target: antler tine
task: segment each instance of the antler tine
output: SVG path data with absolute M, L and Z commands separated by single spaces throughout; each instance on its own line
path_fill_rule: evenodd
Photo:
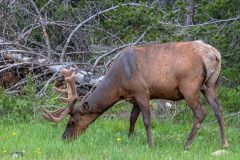
M 46 114 L 51 114 L 55 116 L 59 116 L 61 113 L 65 108 L 60 108 L 54 111 L 48 111 L 42 107 L 40 107 L 41 111 Z
M 54 122 L 48 115 L 44 114 L 41 115 L 47 120 L 51 122 Z
M 65 77 L 70 77 L 75 70 L 76 69 L 72 67 L 69 69 L 65 69 L 65 68 L 60 70 L 60 74 L 64 76 Z
M 66 108 L 61 108 L 51 112 L 49 111 L 48 111 L 42 107 L 40 107 L 40 108 L 43 113 L 44 114 L 42 114 L 45 119 L 52 122 L 56 122 L 52 119 L 55 119 L 52 117 L 59 117 L 62 113 L 65 109 L 66 111 Z
M 63 110 L 63 113 L 62 111 L 59 117 L 56 117 L 51 114 L 48 114 L 49 118 L 53 120 L 53 122 L 56 122 L 57 123 L 64 119 L 65 116 L 69 113 L 70 113 L 70 110 L 67 106 L 67 108 Z
M 67 89 L 62 89 L 55 87 L 53 87 L 54 91 L 55 91 L 61 94 L 66 94 L 67 92 L 68 94 Z
M 70 102 L 66 108 L 61 108 L 55 111 L 51 112 L 50 112 L 46 110 L 42 107 L 41 108 L 42 111 L 44 112 L 43 117 L 47 120 L 52 122 L 56 122 L 57 123 L 64 119 L 64 118 L 67 114 L 71 112 L 77 100 L 78 99 L 74 99 L 71 103 Z
M 61 69 L 60 72 L 61 75 L 64 76 L 65 80 L 65 82 L 67 77 L 71 77 L 73 74 L 75 70 L 75 69 L 71 67 L 69 70 L 64 68 L 65 69 Z M 66 89 L 62 89 L 55 87 L 52 88 L 57 92 L 61 94 L 67 94 L 69 89 L 68 85 L 67 83 L 67 88 Z
M 49 111 L 48 111 L 42 107 L 40 107 L 40 108 L 44 114 L 43 115 L 44 118 L 49 121 L 58 123 L 59 122 L 69 113 L 73 111 L 73 108 L 77 100 L 77 94 L 75 82 L 75 72 L 74 74 L 75 69 L 71 67 L 68 71 L 68 69 L 63 69 L 59 72 L 64 76 L 67 87 L 67 89 L 63 90 L 64 89 L 54 88 L 57 92 L 64 93 L 68 92 L 68 96 L 67 98 L 61 97 L 59 99 L 64 102 L 67 102 L 68 104 L 69 105 L 65 108 L 61 108 L 51 112 Z
M 70 77 L 65 77 L 65 82 L 66 80 L 67 86 L 68 98 L 60 97 L 60 100 L 63 102 L 68 102 L 68 103 L 73 101 L 73 100 L 77 98 L 78 95 L 77 94 L 75 80 L 75 74 L 73 71 Z

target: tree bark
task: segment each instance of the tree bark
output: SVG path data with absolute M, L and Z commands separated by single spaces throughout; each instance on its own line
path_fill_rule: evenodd
M 195 5 L 194 0 L 185 0 L 187 4 L 186 9 L 185 24 L 186 26 L 193 25 L 194 21 L 194 7 Z M 187 34 L 189 35 L 187 35 L 187 40 L 193 40 L 193 39 L 192 35 Z

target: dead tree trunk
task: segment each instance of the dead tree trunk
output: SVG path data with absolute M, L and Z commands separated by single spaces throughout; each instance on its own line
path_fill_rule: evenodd
M 187 4 L 186 9 L 185 22 L 185 26 L 192 25 L 194 24 L 194 7 L 195 5 L 194 0 L 185 0 L 185 1 Z M 193 40 L 193 39 L 192 35 L 188 34 L 187 36 L 187 40 Z

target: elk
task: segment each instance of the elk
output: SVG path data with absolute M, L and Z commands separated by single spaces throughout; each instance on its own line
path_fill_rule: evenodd
M 223 147 L 228 147 L 229 145 L 226 138 L 223 119 L 219 102 L 217 97 L 216 90 L 221 68 L 221 55 L 216 49 L 211 46 L 200 41 L 194 41 L 190 42 L 177 42 L 161 44 L 155 44 L 131 47 L 126 49 L 113 61 L 112 65 L 102 81 L 91 94 L 81 101 L 80 107 L 74 108 L 76 102 L 76 98 L 69 98 L 68 105 L 65 109 L 61 109 L 54 112 L 49 112 L 45 110 L 45 118 L 54 122 L 60 122 L 68 113 L 70 117 L 62 137 L 65 139 L 71 139 L 77 137 L 84 132 L 89 125 L 108 109 L 120 100 L 126 100 L 133 104 L 133 106 L 130 117 L 130 121 L 129 136 L 133 133 L 136 120 L 141 111 L 147 135 L 147 142 L 150 147 L 154 145 L 151 126 L 151 108 L 149 102 L 152 99 L 164 99 L 177 101 L 184 99 L 193 112 L 195 118 L 193 127 L 189 135 L 185 144 L 185 149 L 189 148 L 206 115 L 206 113 L 199 100 L 200 93 L 202 93 L 213 110 L 220 127 L 221 139 Z M 72 97 L 75 86 L 73 82 L 75 78 L 71 78 L 72 82 L 66 81 L 71 86 L 67 96 Z

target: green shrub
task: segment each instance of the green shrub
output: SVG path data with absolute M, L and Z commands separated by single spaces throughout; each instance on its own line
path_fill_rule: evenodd
M 52 88 L 51 84 L 49 86 L 45 92 L 47 93 L 39 100 L 36 95 L 37 91 L 37 90 L 34 84 L 31 76 L 28 76 L 27 84 L 26 84 L 18 95 L 10 95 L 6 94 L 2 88 L 0 88 L 0 112 L 1 120 L 9 122 L 24 121 L 29 121 L 33 119 L 33 118 L 37 118 L 36 115 L 39 115 L 39 106 L 42 105 L 47 106 L 56 104 L 58 102 L 56 94 L 51 92 Z
M 236 88 L 237 92 L 240 92 L 240 86 L 237 86 Z
M 237 83 L 240 83 L 240 74 L 238 69 L 233 67 L 232 68 L 228 68 L 224 69 L 223 68 L 222 75 L 226 80 L 231 82 L 232 84 L 236 86 Z
M 28 77 L 27 85 L 23 88 L 21 95 L 14 95 L 16 96 L 6 94 L 2 88 L 0 88 L 0 98 L 1 96 L 0 103 L 0 117 L 8 121 L 12 121 L 19 120 L 17 121 L 27 120 L 31 119 L 31 118 L 33 114 L 33 105 L 36 104 L 36 99 L 35 92 L 36 94 L 36 89 L 32 81 L 31 77 Z
M 219 88 L 218 93 L 218 97 L 220 101 L 222 108 L 230 112 L 235 112 L 240 111 L 240 93 L 237 89 L 229 88 L 222 86 L 220 87 Z

